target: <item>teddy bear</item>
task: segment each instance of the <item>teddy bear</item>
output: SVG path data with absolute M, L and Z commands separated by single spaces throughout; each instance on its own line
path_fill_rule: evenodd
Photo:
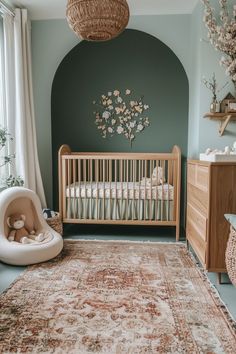
M 31 232 L 25 227 L 25 223 L 26 219 L 25 215 L 21 214 L 13 214 L 7 218 L 7 224 L 11 230 L 10 231 L 8 238 L 9 241 L 14 241 L 25 244 L 31 243 L 35 241 L 40 242 L 44 240 L 44 235 L 41 233 L 37 235 L 36 236 L 35 231 L 32 230 Z
M 163 168 L 159 166 L 157 167 L 155 167 L 152 174 L 152 178 L 149 178 L 143 177 L 141 181 L 141 185 L 145 185 L 145 184 L 149 187 L 151 184 L 152 181 L 152 186 L 157 186 L 162 184 L 165 183 L 165 179 L 163 173 Z

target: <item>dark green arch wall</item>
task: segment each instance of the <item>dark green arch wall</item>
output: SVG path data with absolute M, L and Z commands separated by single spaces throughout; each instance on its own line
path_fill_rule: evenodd
M 52 106 L 52 138 L 54 186 L 54 203 L 57 204 L 57 151 L 61 144 L 69 144 L 74 151 L 131 151 L 128 141 L 123 136 L 116 136 L 106 140 L 101 137 L 94 122 L 94 112 L 93 100 L 98 99 L 102 94 L 115 89 L 124 90 L 128 88 L 134 91 L 137 96 L 144 95 L 144 100 L 150 107 L 148 114 L 151 123 L 150 127 L 137 137 L 133 144 L 132 152 L 170 152 L 174 144 L 180 145 L 184 157 L 186 157 L 187 151 L 189 93 L 187 76 L 181 63 L 171 49 L 158 39 L 146 33 L 140 31 L 127 29 L 118 37 L 108 42 L 96 43 L 82 41 L 71 50 L 62 61 L 58 68 L 53 82 L 51 102 Z

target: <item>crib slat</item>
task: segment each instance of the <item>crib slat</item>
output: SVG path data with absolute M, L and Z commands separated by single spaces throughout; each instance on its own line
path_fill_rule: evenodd
M 173 178 L 174 194 L 174 209 L 176 214 L 177 206 L 177 177 L 178 179 L 177 174 L 177 169 L 178 171 L 177 165 L 177 161 L 174 161 L 173 164 Z M 175 219 L 176 221 L 176 217 L 175 215 Z
M 115 160 L 114 159 L 115 163 L 115 209 L 116 213 L 115 215 L 115 219 L 117 219 L 117 210 L 118 206 L 117 199 L 117 162 L 119 161 Z
M 99 181 L 103 182 L 101 181 L 103 181 L 102 172 L 103 172 L 102 165 L 102 160 L 99 160 L 99 165 L 100 163 L 99 170 L 99 176 L 100 174 Z
M 87 219 L 86 210 L 87 212 L 87 185 L 86 181 L 87 177 L 87 161 L 85 158 L 83 161 L 83 175 L 84 187 L 85 191 L 84 206 L 83 210 L 84 212 L 84 219 Z
M 68 160 L 67 169 L 68 182 L 69 190 L 69 203 L 70 209 L 69 207 L 70 212 L 69 215 L 70 219 L 72 217 L 71 210 L 71 160 Z
M 152 182 L 153 184 L 152 179 L 152 173 L 153 169 L 152 162 L 150 159 L 149 163 L 149 167 L 150 179 L 150 187 L 148 191 L 148 193 L 150 193 L 149 197 L 148 195 L 149 199 L 149 220 L 153 219 L 152 218 Z
M 146 198 L 147 182 L 147 160 L 145 160 L 144 163 L 145 179 L 144 190 L 144 220 L 146 220 Z
M 100 162 L 99 160 L 95 160 L 95 168 L 96 172 L 95 170 L 96 182 L 96 215 L 98 219 L 99 217 L 98 202 L 98 198 L 99 188 L 98 190 L 99 182 L 99 166 Z
M 79 198 L 77 202 L 77 214 L 81 211 L 79 211 L 80 209 L 79 201 L 81 201 L 81 172 L 82 174 L 81 167 L 81 160 L 78 160 L 78 198 Z
M 155 198 L 156 196 L 155 201 L 155 220 L 157 221 L 159 218 L 159 203 L 158 188 L 158 183 L 156 183 L 156 187 L 155 194 L 156 192 Z M 158 171 L 159 161 L 159 160 L 156 160 L 156 166 L 155 166 Z
M 105 181 L 109 180 L 108 179 L 108 171 L 107 164 L 107 160 L 105 160 Z
M 140 200 L 141 184 L 142 175 L 141 170 L 141 162 L 139 159 L 138 164 L 138 179 L 139 183 L 138 188 L 139 189 L 138 192 L 138 220 L 141 220 L 140 209 L 141 211 L 140 206 Z
M 68 183 L 67 182 L 67 168 L 66 163 L 67 165 L 67 160 L 62 160 L 62 194 L 62 202 L 63 200 L 62 206 L 62 210 L 63 216 L 61 217 L 66 218 L 67 216 L 66 217 L 67 204 L 67 194 L 66 196 L 67 189 L 66 191 Z
M 93 192 L 92 186 L 93 176 L 93 160 L 92 159 L 87 162 L 91 162 L 89 163 L 89 167 L 90 183 L 90 194 L 89 211 L 89 216 L 91 220 L 92 218 L 92 208 Z
M 123 209 L 123 185 L 124 177 L 123 164 L 123 160 L 119 160 L 120 162 L 120 175 L 121 191 L 121 212 Z M 121 219 L 123 216 L 124 215 L 121 215 Z
M 105 220 L 105 162 L 106 162 L 103 158 L 103 220 Z
M 162 170 L 162 193 L 161 208 L 161 219 L 163 222 L 164 215 L 163 217 L 164 211 L 164 181 L 165 165 L 165 161 L 166 160 L 162 161 L 162 166 L 161 164 Z
M 132 168 L 133 174 L 132 172 L 133 182 L 133 195 L 132 210 L 132 220 L 134 220 L 134 214 L 135 194 L 136 189 L 134 188 L 136 187 L 135 184 L 135 170 L 136 164 L 136 160 L 134 161 L 133 159 L 132 161 Z
M 75 205 L 76 201 L 76 161 L 77 160 L 73 159 L 73 170 L 72 175 L 73 191 L 73 218 L 75 219 L 76 216 L 75 211 L 76 203 Z
M 108 160 L 108 167 L 109 165 L 108 173 L 109 189 L 109 197 L 110 213 L 110 221 L 112 218 L 112 182 L 111 184 L 112 178 L 112 160 Z
M 126 220 L 128 220 L 128 213 L 129 197 L 129 191 L 128 187 L 129 175 L 129 162 L 130 161 L 126 160 L 126 194 L 127 192 L 126 201 Z
M 169 216 L 170 212 L 170 187 L 169 189 L 170 183 L 170 172 L 169 174 L 170 166 L 170 161 L 167 161 L 167 196 L 168 194 L 167 201 L 167 221 L 171 220 L 170 219 L 170 214 Z

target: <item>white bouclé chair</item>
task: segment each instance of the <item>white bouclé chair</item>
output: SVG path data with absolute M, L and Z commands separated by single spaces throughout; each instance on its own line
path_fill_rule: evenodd
M 21 187 L 13 187 L 0 192 L 0 261 L 13 265 L 28 265 L 43 262 L 55 257 L 60 253 L 63 247 L 63 240 L 61 236 L 49 226 L 43 216 L 40 200 L 34 192 L 28 189 Z M 16 214 L 24 214 L 26 217 L 26 225 L 31 230 L 35 230 L 37 234 L 42 233 L 46 235 L 45 241 L 40 242 L 35 242 L 27 244 L 19 243 L 15 241 L 11 242 L 7 239 L 10 230 L 7 221 L 9 216 Z

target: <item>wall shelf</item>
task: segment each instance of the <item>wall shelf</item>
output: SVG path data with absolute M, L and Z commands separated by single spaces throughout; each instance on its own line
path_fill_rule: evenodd
M 219 135 L 221 136 L 223 135 L 225 130 L 227 126 L 230 121 L 236 121 L 236 112 L 228 112 L 226 113 L 206 113 L 204 116 L 204 118 L 208 118 L 212 120 L 216 120 L 220 121 L 219 131 Z

